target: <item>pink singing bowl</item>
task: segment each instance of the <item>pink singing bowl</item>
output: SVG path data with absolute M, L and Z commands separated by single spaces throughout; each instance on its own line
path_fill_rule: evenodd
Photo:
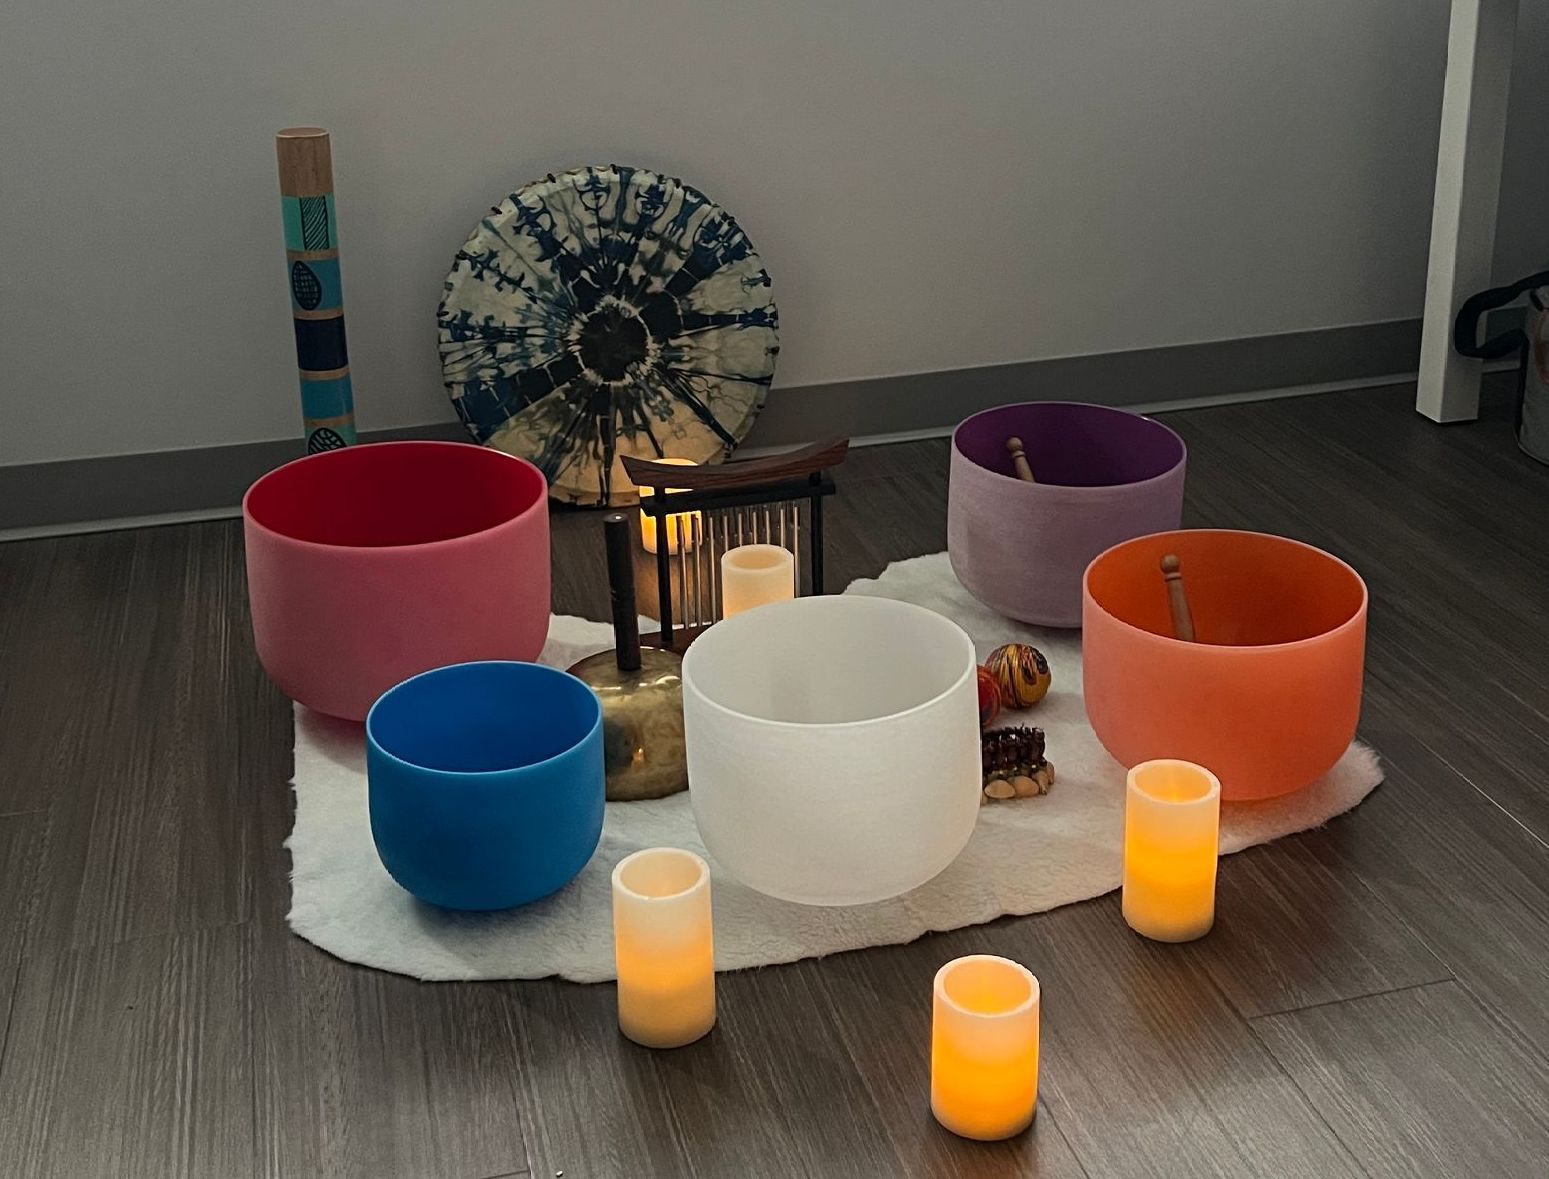
M 550 551 L 545 479 L 532 464 L 491 449 L 453 442 L 407 441 L 355 446 L 305 457 L 270 472 L 250 487 L 243 504 L 248 583 L 255 643 L 266 672 L 287 696 L 320 712 L 359 721 L 385 689 L 431 668 L 463 662 L 536 659 L 546 640 L 550 611 Z
M 1073 402 L 1036 402 L 995 407 L 965 419 L 954 432 L 950 464 L 948 543 L 950 561 L 960 582 L 980 601 L 1001 615 L 1036 625 L 1067 628 L 1081 625 L 1081 575 L 1095 555 L 1128 538 L 1180 526 L 1186 457 L 1183 441 L 1167 426 L 1124 410 Z M 1019 437 L 1037 483 L 1017 479 L 1006 440 Z
M 1223 800 L 1253 800 L 1278 796 L 1306 787 L 1333 767 L 1355 736 L 1361 701 L 1368 597 L 1364 582 L 1350 566 L 1317 548 L 1290 539 L 1252 532 L 1196 529 L 1143 537 L 1113 547 L 1095 559 L 1084 576 L 1083 689 L 1089 720 L 1107 750 L 1127 768 L 1151 759 L 1176 758 L 1200 764 L 1218 776 Z M 1168 553 L 1178 555 L 1197 642 L 1176 640 L 1160 560 Z

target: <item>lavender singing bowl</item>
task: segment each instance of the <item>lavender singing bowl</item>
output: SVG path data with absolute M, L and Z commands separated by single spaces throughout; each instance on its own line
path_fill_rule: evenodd
M 1082 575 L 1090 560 L 1114 545 L 1139 536 L 1180 527 L 1186 452 L 1183 441 L 1167 426 L 1127 411 L 1076 402 L 1036 402 L 996 407 L 967 418 L 954 431 L 950 471 L 948 546 L 952 567 L 964 587 L 995 612 L 1025 623 L 1055 627 L 1079 627 L 1082 619 Z M 1006 440 L 1020 437 L 1036 483 L 1017 478 Z

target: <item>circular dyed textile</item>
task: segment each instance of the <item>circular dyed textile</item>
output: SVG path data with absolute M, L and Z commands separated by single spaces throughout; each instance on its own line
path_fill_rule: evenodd
M 646 170 L 609 164 L 548 176 L 513 193 L 481 220 L 455 258 L 437 315 L 444 381 L 461 418 L 478 441 L 534 462 L 546 474 L 553 498 L 579 504 L 625 504 L 637 496 L 619 461 L 622 454 L 719 462 L 743 439 L 764 404 L 778 354 L 778 320 L 769 274 L 732 216 L 687 184 Z

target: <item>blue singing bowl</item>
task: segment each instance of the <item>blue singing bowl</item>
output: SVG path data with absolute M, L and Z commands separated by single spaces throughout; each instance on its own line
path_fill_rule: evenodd
M 392 877 L 411 894 L 434 905 L 461 910 L 493 910 L 524 904 L 557 891 L 577 875 L 591 857 L 601 836 L 605 785 L 601 706 L 594 692 L 577 678 L 538 664 L 500 661 L 458 664 L 427 671 L 391 688 L 374 703 L 366 719 L 370 821 L 380 859 Z

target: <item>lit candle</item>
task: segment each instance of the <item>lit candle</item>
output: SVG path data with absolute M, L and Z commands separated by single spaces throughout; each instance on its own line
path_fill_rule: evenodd
M 1190 762 L 1167 759 L 1142 762 L 1128 771 L 1125 827 L 1122 908 L 1124 918 L 1133 930 L 1156 941 L 1183 942 L 1203 936 L 1213 925 L 1219 834 L 1220 783 L 1213 773 Z
M 729 618 L 757 606 L 795 598 L 794 553 L 780 546 L 767 544 L 751 544 L 730 549 L 721 557 L 722 601 L 722 618 Z
M 675 555 L 679 550 L 680 536 L 684 544 L 684 552 L 692 551 L 694 546 L 693 535 L 694 523 L 702 514 L 696 511 L 669 515 L 663 522 L 668 541 L 668 552 Z M 640 518 L 642 545 L 645 551 L 653 555 L 657 553 L 657 520 L 644 509 L 644 501 L 652 497 L 655 489 L 643 486 L 638 489 L 642 505 Z M 657 461 L 665 465 L 682 466 L 696 466 L 692 460 L 677 458 L 664 458 Z M 669 494 L 682 489 L 665 489 L 665 494 Z
M 933 1115 L 945 1128 L 963 1137 L 988 1141 L 1010 1138 L 1028 1128 L 1036 1114 L 1039 1058 L 1040 990 L 1037 978 L 1022 965 L 999 956 L 975 955 L 951 960 L 936 973 L 934 987 L 931 1068 L 931 1103 Z
M 715 1021 L 715 995 L 709 870 L 704 860 L 691 852 L 670 848 L 652 848 L 633 853 L 616 866 L 611 877 L 620 1029 L 627 1038 L 650 1048 L 672 1048 L 689 1044 L 709 1032 Z

